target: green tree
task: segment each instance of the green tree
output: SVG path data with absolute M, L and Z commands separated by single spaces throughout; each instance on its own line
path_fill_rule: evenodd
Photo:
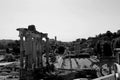
M 103 46 L 102 48 L 103 50 L 102 49 L 103 56 L 112 56 L 113 52 L 111 42 L 109 41 L 104 41 L 103 45 L 101 46 Z
M 113 44 L 113 48 L 120 48 L 120 37 L 115 39 L 114 38 Z

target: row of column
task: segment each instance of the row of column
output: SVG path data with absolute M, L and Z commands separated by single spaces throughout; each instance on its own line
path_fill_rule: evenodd
M 48 61 L 48 48 L 49 50 L 48 45 L 49 37 L 48 39 L 47 34 L 33 32 L 24 28 L 20 28 L 16 30 L 20 31 L 19 32 L 20 42 L 20 68 L 21 66 L 20 73 L 20 80 L 24 80 L 24 75 L 26 71 L 27 73 L 30 72 L 30 71 L 36 69 L 34 68 L 39 68 L 43 67 L 42 55 L 43 49 L 43 40 L 41 39 L 45 38 L 46 39 L 45 43 L 46 49 L 46 64 L 50 63 Z M 26 80 L 30 80 L 30 78 L 29 78 L 30 76 L 28 76 Z

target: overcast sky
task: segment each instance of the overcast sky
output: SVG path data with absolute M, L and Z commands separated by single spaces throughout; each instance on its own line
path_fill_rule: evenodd
M 18 28 L 23 27 L 27 28 L 27 26 L 33 24 L 35 25 L 37 30 L 41 32 L 48 33 L 48 34 L 50 38 L 54 38 L 54 36 L 57 36 L 57 39 L 63 41 L 72 41 L 77 39 L 78 38 L 88 38 L 89 36 L 94 37 L 94 36 L 99 34 L 100 33 L 104 33 L 108 30 L 112 31 L 110 32 L 116 32 L 119 28 L 120 30 L 120 0 L 0 0 L 0 39 L 19 39 L 18 34 L 19 33 L 15 30 Z

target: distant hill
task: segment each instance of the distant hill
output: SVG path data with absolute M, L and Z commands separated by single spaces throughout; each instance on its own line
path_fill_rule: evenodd
M 11 40 L 4 39 L 0 40 L 0 43 L 5 45 L 9 43 L 14 43 L 15 40 Z
M 13 40 L 7 39 L 9 40 L 5 39 L 1 39 L 3 40 L 0 40 L 0 49 L 4 49 L 7 48 L 8 44 L 11 43 L 15 43 L 15 40 Z

